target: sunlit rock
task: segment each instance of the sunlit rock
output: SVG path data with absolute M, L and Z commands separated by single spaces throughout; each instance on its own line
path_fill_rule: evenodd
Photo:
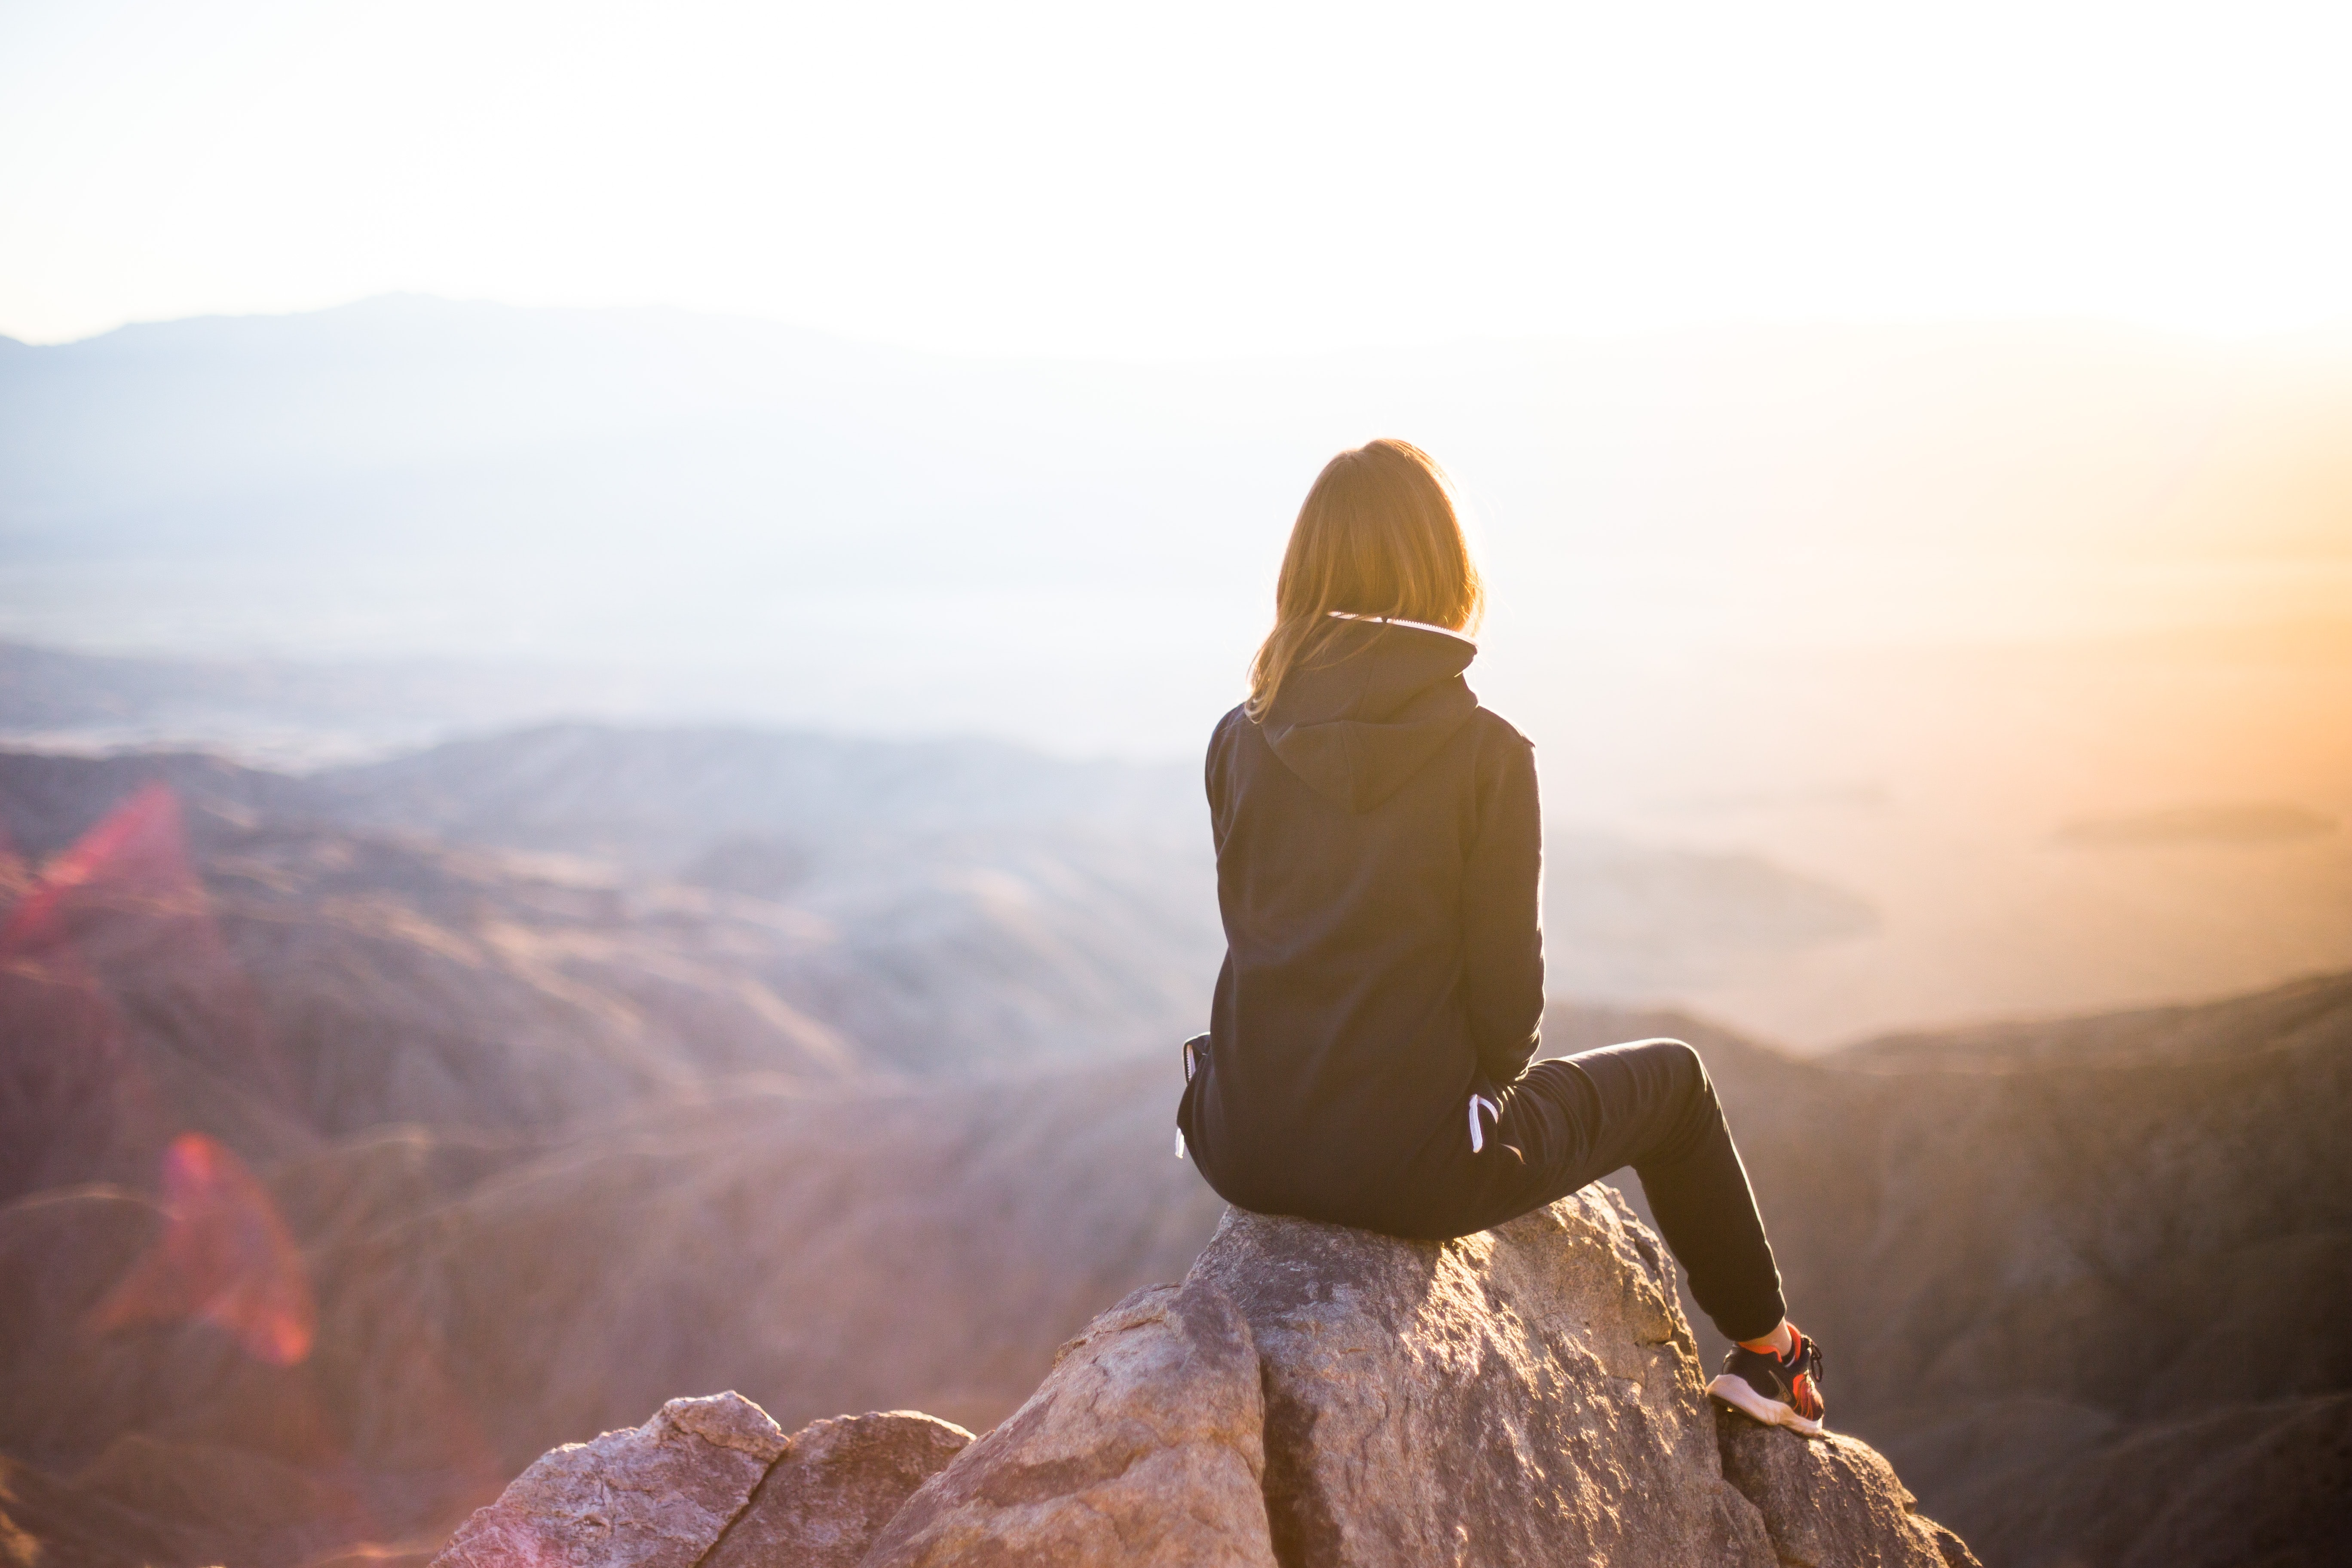
M 886 1412 L 838 1417 L 813 1424 L 794 1433 L 744 1510 L 703 1561 L 704 1568 L 853 1568 L 864 1559 L 875 1537 L 917 1489 L 944 1468 L 973 1440 L 963 1427 L 916 1412 Z
M 1274 1538 L 1285 1562 L 1329 1564 L 1772 1563 L 1762 1520 L 1724 1479 L 1695 1350 L 1676 1310 L 1667 1256 L 1609 1189 L 1591 1188 L 1493 1231 L 1445 1244 L 1408 1242 L 1339 1227 L 1232 1212 L 1195 1267 L 1193 1281 L 1218 1284 L 1251 1323 L 1266 1387 L 1267 1505 Z
M 1439 1245 L 1231 1211 L 1183 1283 L 1136 1291 L 1065 1346 L 1039 1390 L 1005 1423 L 965 1447 L 961 1431 L 907 1413 L 821 1422 L 774 1448 L 782 1457 L 724 1538 L 699 1516 L 713 1568 L 789 1563 L 894 1568 L 1205 1564 L 1222 1568 L 1517 1568 L 1571 1562 L 1614 1568 L 1738 1563 L 1758 1568 L 1975 1568 L 1959 1539 L 1923 1518 L 1885 1459 L 1849 1437 L 1809 1440 L 1721 1417 L 1708 1401 L 1667 1256 L 1612 1190 L 1594 1186 L 1491 1232 Z M 459 1535 L 445 1563 L 667 1563 L 692 1546 L 692 1530 L 622 1531 L 613 1500 L 651 1485 L 664 1460 L 644 1458 L 672 1411 L 714 1402 L 675 1402 L 647 1428 L 548 1456 Z M 717 1506 L 751 1491 L 735 1458 L 679 1449 L 668 1462 L 710 1474 L 670 1479 Z
M 1813 1441 L 1781 1428 L 1767 1427 L 1734 1412 L 1717 1410 L 1719 1442 L 1726 1476 L 1760 1511 L 1780 1563 L 1789 1568 L 1979 1568 L 1977 1558 L 1954 1532 L 1916 1512 L 1915 1500 L 1883 1457 L 1856 1439 L 1837 1435 Z
M 1262 1495 L 1264 1463 L 1259 1364 L 1241 1315 L 1215 1287 L 1196 1282 L 1139 1290 L 1098 1318 L 1063 1350 L 1038 1392 L 1011 1418 L 978 1441 L 909 1501 L 866 1560 L 869 1568 L 941 1568 L 966 1562 L 1052 1564 L 1071 1568 L 1135 1564 L 1185 1568 L 1274 1568 L 1276 1560 Z
M 705 1397 L 672 1399 L 644 1426 L 606 1433 L 589 1443 L 566 1445 L 545 1454 L 510 1484 L 496 1502 L 476 1512 L 436 1561 L 436 1568 L 507 1568 L 561 1564 L 567 1568 L 693 1568 L 738 1515 L 787 1445 L 784 1434 L 760 1407 L 732 1392 Z

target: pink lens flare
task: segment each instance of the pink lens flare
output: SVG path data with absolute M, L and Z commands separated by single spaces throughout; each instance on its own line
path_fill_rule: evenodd
M 11 953 L 40 953 L 71 939 L 66 918 L 68 903 L 84 887 L 146 897 L 164 912 L 185 913 L 201 910 L 181 908 L 200 896 L 201 886 L 188 862 L 180 803 L 171 786 L 159 781 L 148 784 L 120 804 L 71 845 L 50 859 L 0 927 L 0 950 Z
M 317 1331 L 317 1308 L 300 1254 L 266 1187 L 228 1148 L 207 1135 L 189 1131 L 171 1141 L 161 1160 L 165 1228 L 148 1252 L 91 1313 L 89 1325 L 99 1333 L 141 1324 L 194 1319 L 211 1322 L 230 1332 L 247 1354 L 268 1364 L 290 1367 L 309 1356 Z

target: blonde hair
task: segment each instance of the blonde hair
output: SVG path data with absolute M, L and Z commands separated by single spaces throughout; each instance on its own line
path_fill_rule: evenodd
M 1404 441 L 1382 438 L 1336 455 L 1321 471 L 1299 510 L 1276 584 L 1276 623 L 1252 659 L 1245 713 L 1261 721 L 1289 675 L 1310 662 L 1349 622 L 1333 615 L 1390 618 L 1463 630 L 1474 628 L 1484 609 L 1484 591 L 1444 472 L 1426 453 Z

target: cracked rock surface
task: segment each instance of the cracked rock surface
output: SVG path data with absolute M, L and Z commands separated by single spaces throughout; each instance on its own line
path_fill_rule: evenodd
M 1037 1394 L 912 1498 L 867 1557 L 868 1568 L 938 1568 L 966 1562 L 1053 1563 L 1075 1568 L 1129 1564 L 1230 1568 L 1275 1568 L 1264 1500 L 1260 1369 L 1245 1321 L 1222 1292 L 1196 1281 L 1139 1290 L 1097 1320 L 1064 1349 Z
M 692 1568 L 740 1511 L 786 1447 L 786 1436 L 761 1407 L 731 1392 L 704 1397 L 672 1399 L 645 1426 L 606 1433 L 586 1444 L 564 1445 L 544 1455 L 509 1485 L 497 1501 L 475 1512 L 436 1562 L 436 1568 L 515 1568 L 519 1565 L 560 1564 L 598 1568 Z
M 794 1568 L 853 1568 L 863 1560 L 875 1536 L 923 1482 L 947 1466 L 973 1438 L 963 1427 L 916 1412 L 887 1412 L 821 1420 L 793 1434 L 745 1508 L 705 1558 L 704 1568 L 761 1568 L 767 1564 L 791 1564 Z
M 1237 1305 L 1255 1335 L 1266 1394 L 1267 1514 L 1284 1563 L 1385 1565 L 1586 1563 L 1617 1564 L 1773 1563 L 1762 1519 L 1724 1479 L 1696 1354 L 1676 1310 L 1666 1254 L 1609 1189 L 1591 1188 L 1485 1234 L 1443 1244 L 1409 1242 L 1296 1220 L 1231 1213 L 1193 1269 L 1194 1281 L 1216 1283 Z

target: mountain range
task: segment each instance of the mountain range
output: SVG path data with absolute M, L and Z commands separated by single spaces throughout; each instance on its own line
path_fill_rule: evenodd
M 2339 716 L 2352 707 L 2352 363 L 2340 338 L 2222 342 L 2076 322 L 1738 328 L 1194 363 L 1112 364 L 929 356 L 748 321 L 660 310 L 531 310 L 402 296 L 297 315 L 142 323 L 74 344 L 0 344 L 0 741 L 41 750 L 203 749 L 299 772 L 559 721 L 814 731 L 898 741 L 986 733 L 1068 759 L 1189 760 L 1241 690 L 1295 506 L 1331 451 L 1381 433 L 1420 442 L 1455 475 L 1491 592 L 1472 685 L 1538 746 L 1555 857 L 1585 871 L 1557 883 L 1558 974 L 1578 994 L 1627 1005 L 1674 999 L 1807 1049 L 1914 1025 L 2125 1007 L 2254 989 L 2352 962 L 2352 763 Z M 1741 917 L 1693 941 L 1692 900 Z
M 1183 777 L 987 746 L 550 729 L 297 776 L 196 756 L 0 756 L 0 822 L 9 837 L 0 1097 L 0 1515 L 61 1561 L 312 1564 L 423 1552 L 543 1448 L 633 1421 L 679 1389 L 740 1387 L 789 1426 L 848 1410 L 914 1406 L 983 1429 L 1034 1387 L 1060 1340 L 1136 1285 L 1181 1277 L 1221 1206 L 1168 1146 L 1177 1072 L 1169 1043 L 1194 1026 L 1217 945 L 1203 857 L 1161 830 Z M 1552 1050 L 1663 1032 L 1699 1044 L 1729 1106 L 1802 1323 L 1830 1346 L 1832 1419 L 1885 1447 L 1927 1507 L 1995 1563 L 2318 1562 L 2343 1491 L 2352 1379 L 2327 1314 L 2352 1267 L 2343 1116 L 2352 1055 L 2352 980 L 2337 975 L 2205 1005 L 1883 1037 L 1804 1061 L 1692 1018 L 1556 1004 L 1545 1028 Z

